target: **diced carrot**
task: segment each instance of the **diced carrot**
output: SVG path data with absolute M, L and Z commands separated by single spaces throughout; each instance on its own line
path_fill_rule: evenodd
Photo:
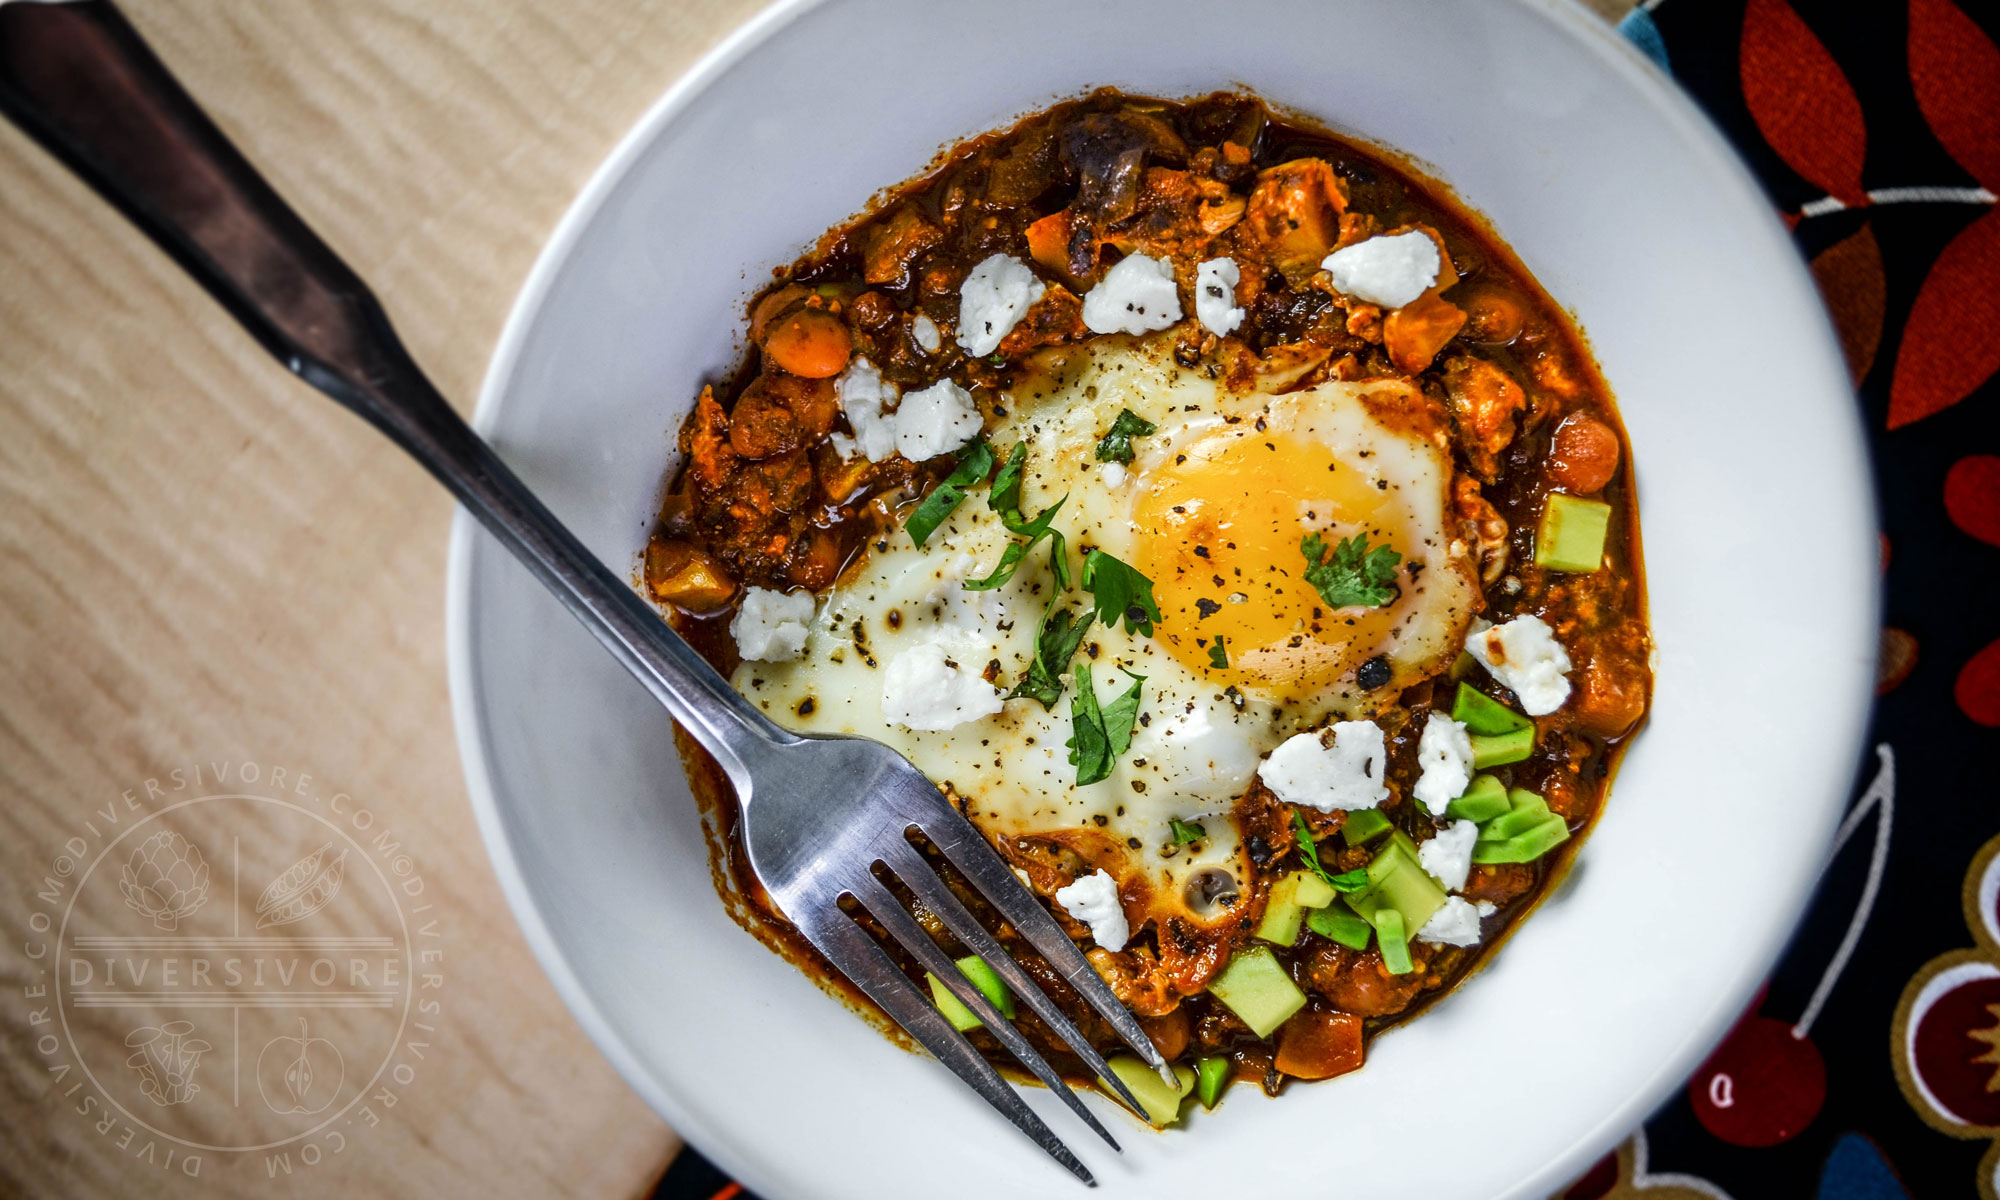
M 1323 159 L 1307 158 L 1276 165 L 1262 172 L 1247 202 L 1246 227 L 1264 246 L 1273 263 L 1287 272 L 1312 270 L 1331 249 L 1338 235 L 1339 218 L 1347 203 L 1346 187 Z
M 1428 368 L 1440 350 L 1455 336 L 1466 320 L 1465 314 L 1454 305 L 1444 300 L 1433 290 L 1390 314 L 1383 322 L 1383 343 L 1391 360 L 1398 368 L 1412 375 Z
M 803 308 L 781 318 L 768 328 L 761 347 L 775 365 L 791 374 L 811 379 L 827 378 L 838 374 L 847 366 L 852 350 L 851 336 L 845 324 L 829 312 L 813 308 Z
M 1274 1065 L 1279 1072 L 1299 1079 L 1312 1080 L 1326 1079 L 1358 1069 L 1364 1062 L 1363 1022 L 1360 1017 L 1347 1013 L 1306 1010 L 1292 1017 L 1281 1029 Z
M 1061 210 L 1037 220 L 1024 231 L 1030 257 L 1037 263 L 1063 276 L 1068 277 L 1068 246 L 1071 233 L 1071 219 L 1067 210 Z

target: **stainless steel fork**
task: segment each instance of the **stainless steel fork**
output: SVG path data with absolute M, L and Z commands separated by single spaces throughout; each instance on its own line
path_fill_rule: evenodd
M 430 470 L 718 760 L 738 792 L 748 859 L 782 911 L 827 958 L 916 1039 L 1077 1177 L 1092 1184 L 1090 1173 L 838 902 L 849 895 L 909 954 L 973 1011 L 1010 1053 L 1115 1149 L 1117 1143 L 1013 1025 L 1003 1019 L 898 902 L 874 871 L 883 868 L 935 913 L 1121 1098 L 1142 1112 L 1135 1098 L 1071 1022 L 961 903 L 907 838 L 918 830 L 1165 1080 L 1174 1074 L 1140 1027 L 1057 924 L 970 823 L 908 762 L 879 742 L 797 736 L 770 723 L 569 532 L 462 421 L 411 360 L 367 286 L 292 211 L 206 117 L 108 0 L 16 4 L 0 0 L 0 109 L 125 214 L 208 290 L 264 347 L 301 378 L 370 422 Z

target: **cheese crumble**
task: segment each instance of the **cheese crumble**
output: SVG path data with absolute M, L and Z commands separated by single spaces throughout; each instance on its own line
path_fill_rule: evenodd
M 975 266 L 961 285 L 961 305 L 957 342 L 970 356 L 981 357 L 992 354 L 1029 309 L 1046 292 L 1046 287 L 1022 261 L 1006 254 L 993 254 Z
M 1054 898 L 1072 917 L 1090 926 L 1093 940 L 1100 946 L 1114 952 L 1122 949 L 1130 938 L 1129 924 L 1120 901 L 1115 880 L 1101 868 L 1090 875 L 1078 878 L 1075 882 L 1054 892 Z
M 1444 905 L 1426 923 L 1417 935 L 1417 939 L 1430 944 L 1468 947 L 1479 944 L 1481 936 L 1480 924 L 1482 919 L 1497 911 L 1497 907 L 1487 902 L 1471 902 L 1459 896 L 1447 897 Z
M 1458 820 L 1420 845 L 1418 851 L 1420 865 L 1448 891 L 1455 892 L 1463 887 L 1469 875 L 1472 854 L 1478 837 L 1478 826 L 1471 820 Z
M 1573 665 L 1562 644 L 1539 617 L 1525 614 L 1496 627 L 1482 619 L 1475 619 L 1465 648 L 1496 680 L 1517 694 L 1524 712 L 1531 716 L 1543 716 L 1559 710 L 1569 697 L 1571 686 L 1566 676 Z
M 1331 725 L 1332 745 L 1323 743 L 1317 731 L 1296 735 L 1274 749 L 1257 771 L 1258 776 L 1283 803 L 1307 806 L 1326 812 L 1375 808 L 1390 796 L 1384 783 L 1386 752 L 1383 730 L 1372 721 L 1345 721 Z
M 1473 752 L 1465 725 L 1445 714 L 1433 711 L 1428 717 L 1419 742 L 1418 760 L 1422 773 L 1411 793 L 1434 814 L 1442 814 L 1446 805 L 1465 793 L 1471 779 Z
M 1081 319 L 1092 332 L 1142 334 L 1168 328 L 1183 317 L 1171 266 L 1165 261 L 1134 253 L 1114 264 L 1102 281 L 1084 296 Z
M 1245 320 L 1245 310 L 1235 304 L 1235 289 L 1240 280 L 1240 269 L 1232 258 L 1223 257 L 1204 261 L 1198 265 L 1195 292 L 1195 313 L 1201 325 L 1219 336 L 1228 335 Z
M 788 593 L 752 586 L 747 589 L 729 630 L 736 642 L 740 657 L 747 661 L 779 662 L 794 660 L 802 655 L 815 609 L 815 598 L 811 591 Z
M 1320 264 L 1331 273 L 1334 287 L 1345 295 L 1390 309 L 1400 308 L 1414 301 L 1437 282 L 1442 263 L 1436 243 L 1424 233 L 1413 230 L 1402 234 L 1374 237 L 1330 253 Z

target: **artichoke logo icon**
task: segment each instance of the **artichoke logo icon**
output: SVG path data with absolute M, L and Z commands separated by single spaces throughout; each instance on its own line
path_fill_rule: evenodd
M 119 888 L 128 906 L 152 919 L 157 929 L 175 931 L 180 920 L 198 910 L 208 897 L 209 869 L 200 852 L 185 837 L 168 829 L 154 833 L 132 851 L 121 873 Z

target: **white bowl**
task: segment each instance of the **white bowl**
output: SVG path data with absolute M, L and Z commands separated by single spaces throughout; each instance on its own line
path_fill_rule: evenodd
M 1655 706 L 1572 877 L 1468 986 L 1422 1019 L 1379 1040 L 1363 1072 L 1268 1099 L 1239 1086 L 1219 1110 L 1155 1137 L 1096 1097 L 1127 1147 L 1115 1157 L 1040 1092 L 1034 1103 L 1118 1197 L 1226 1179 L 1233 1194 L 1266 1195 L 1335 1169 L 1348 1196 L 1544 1197 L 1642 1119 L 1697 1063 L 1777 956 L 1814 882 L 1852 774 L 1869 700 L 1877 607 L 1874 524 L 1855 407 L 1817 296 L 1784 230 L 1744 168 L 1689 102 L 1596 18 L 1569 3 L 1423 0 L 1021 0 L 1002 6 L 911 0 L 799 0 L 771 8 L 713 52 L 636 126 L 574 204 L 525 286 L 486 380 L 477 423 L 561 517 L 622 574 L 643 545 L 680 421 L 701 384 L 736 361 L 742 304 L 773 268 L 950 142 L 1099 84 L 1180 97 L 1238 84 L 1425 162 L 1484 214 L 1588 332 L 1628 424 L 1636 460 L 1658 663 Z M 730 921 L 713 891 L 702 833 L 663 714 L 494 543 L 461 518 L 453 542 L 449 599 L 453 685 L 469 788 L 499 876 L 524 931 L 580 1022 L 636 1090 L 684 1136 L 767 1197 L 994 1198 L 1070 1193 L 1067 1178 L 933 1061 L 900 1051 Z

